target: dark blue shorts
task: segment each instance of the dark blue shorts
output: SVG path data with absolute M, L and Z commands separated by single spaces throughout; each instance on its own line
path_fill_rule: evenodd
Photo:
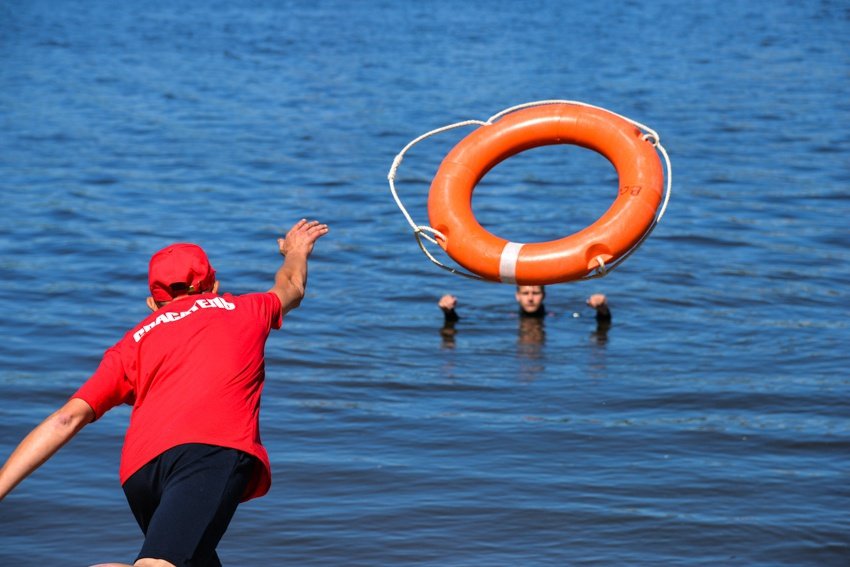
M 186 444 L 172 448 L 151 461 L 134 474 L 124 483 L 123 488 L 132 512 L 145 535 L 145 541 L 137 558 L 151 558 L 167 560 L 177 566 L 217 567 L 221 565 L 215 550 L 226 530 L 250 479 L 256 459 L 238 450 L 202 444 Z

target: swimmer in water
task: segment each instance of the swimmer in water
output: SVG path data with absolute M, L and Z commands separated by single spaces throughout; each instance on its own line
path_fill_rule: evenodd
M 547 315 L 544 302 L 546 293 L 544 285 L 517 285 L 515 293 L 515 299 L 519 308 L 519 315 L 521 319 L 533 318 L 542 319 Z M 446 294 L 440 298 L 438 304 L 444 315 L 444 323 L 441 333 L 444 337 L 450 337 L 456 333 L 455 324 L 460 318 L 456 312 L 457 302 L 457 296 Z M 610 326 L 612 318 L 606 295 L 597 293 L 587 298 L 586 304 L 595 310 L 595 316 L 597 323 L 597 331 L 602 326 L 607 330 Z

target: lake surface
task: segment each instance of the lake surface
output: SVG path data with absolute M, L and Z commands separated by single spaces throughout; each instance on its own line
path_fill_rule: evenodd
M 312 257 L 308 297 L 269 341 L 262 421 L 275 476 L 270 494 L 241 506 L 218 551 L 226 566 L 850 565 L 850 332 L 848 326 L 850 175 L 850 7 L 843 1 L 671 2 L 341 2 L 136 2 L 11 0 L 0 6 L 0 453 L 4 459 L 27 432 L 58 406 L 94 371 L 103 352 L 145 314 L 147 259 L 173 241 L 194 241 L 206 248 L 227 292 L 267 290 L 279 261 L 274 240 L 303 215 L 332 226 Z M 391 161 L 410 139 L 432 129 L 464 119 L 483 120 L 509 106 L 544 99 L 578 100 L 608 108 L 656 129 L 673 162 L 673 193 L 666 216 L 644 246 L 607 278 L 548 287 L 543 328 L 522 328 L 510 286 L 466 280 L 434 267 L 420 252 L 387 186 Z M 0 504 L 0 565 L 31 566 L 133 561 L 142 539 L 117 482 L 118 455 L 129 412 L 122 406 L 90 426 Z M 525 152 L 495 167 L 475 191 L 475 215 L 493 232 L 519 242 L 556 239 L 589 224 L 608 207 L 616 191 L 616 174 L 604 158 L 587 150 L 559 145 Z M 440 160 L 470 128 L 431 137 L 408 153 L 397 177 L 399 193 L 416 221 L 427 225 L 427 189 Z M 446 292 L 458 296 L 461 319 L 452 338 L 443 337 L 437 299 Z M 599 332 L 584 298 L 605 292 L 615 319 L 607 333 Z

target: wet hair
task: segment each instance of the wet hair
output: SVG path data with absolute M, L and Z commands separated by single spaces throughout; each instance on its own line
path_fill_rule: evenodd
M 544 285 L 536 285 L 530 287 L 539 287 L 544 295 L 545 295 L 546 291 Z M 516 291 L 519 292 L 521 287 L 528 287 L 527 285 L 523 285 L 517 284 L 516 287 Z

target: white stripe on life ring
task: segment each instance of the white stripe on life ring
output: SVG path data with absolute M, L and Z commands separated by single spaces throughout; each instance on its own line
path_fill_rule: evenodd
M 519 253 L 524 244 L 512 242 L 508 242 L 503 249 L 500 258 L 500 265 L 499 269 L 500 275 L 500 280 L 504 283 L 516 284 L 516 267 L 518 260 Z

